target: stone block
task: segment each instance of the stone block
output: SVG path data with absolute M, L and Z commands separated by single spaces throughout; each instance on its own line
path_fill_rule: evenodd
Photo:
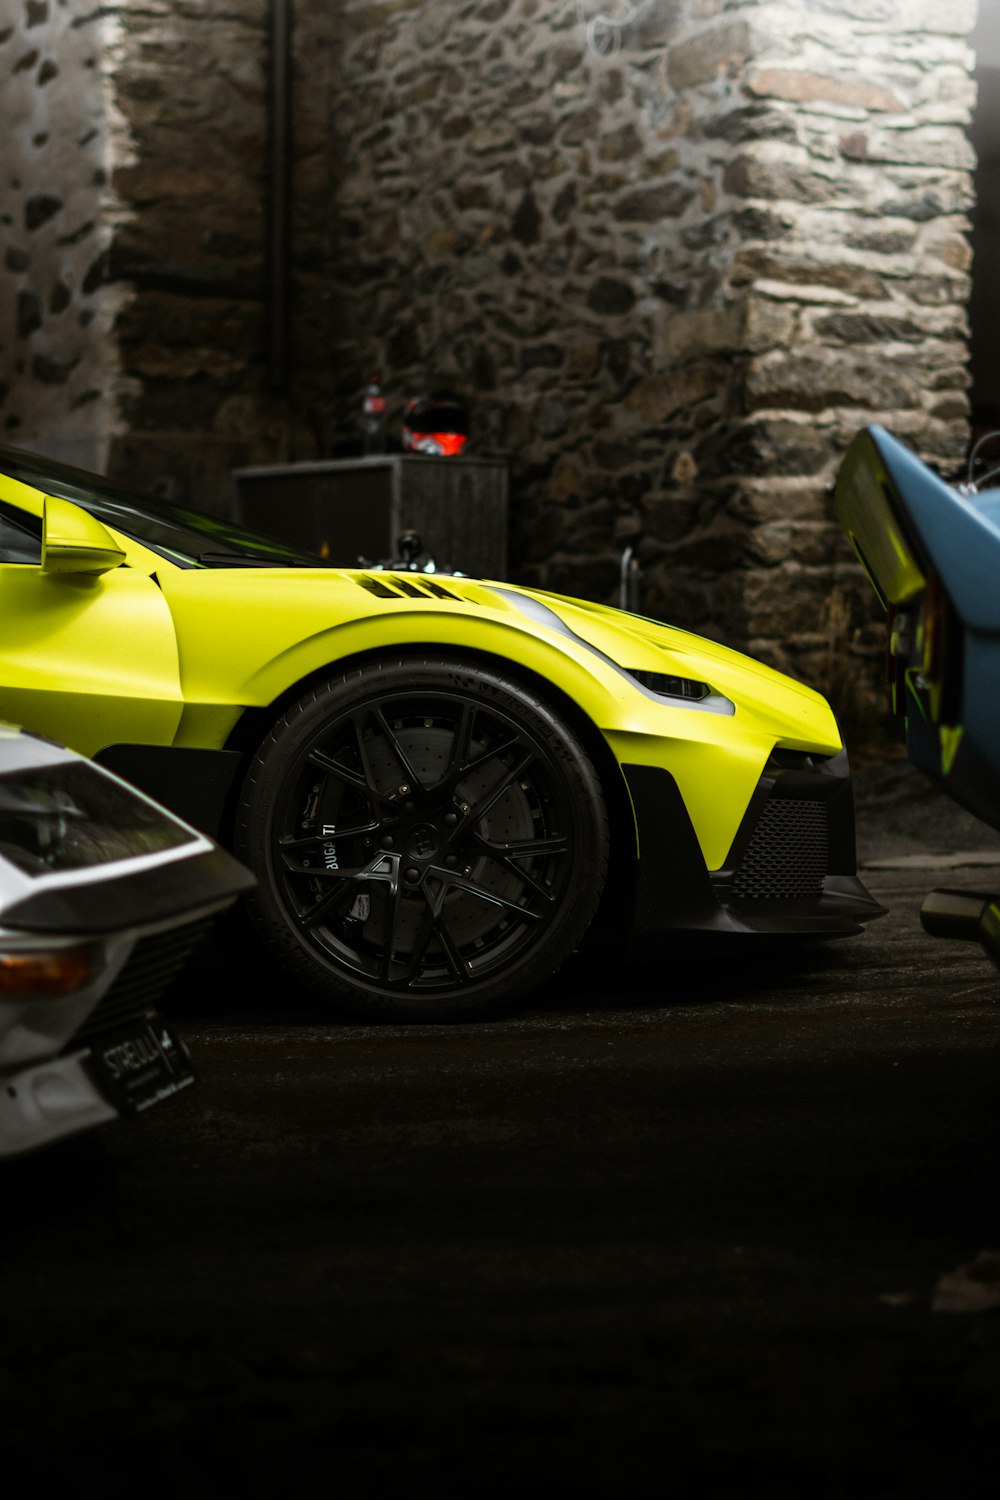
M 827 102 L 865 110 L 899 113 L 905 109 L 905 102 L 894 90 L 882 84 L 857 76 L 852 78 L 839 71 L 828 75 L 814 71 L 773 68 L 753 68 L 748 72 L 745 85 L 750 92 L 762 97 L 778 98 L 798 103 Z
M 602 315 L 617 317 L 627 314 L 635 306 L 636 298 L 634 291 L 627 283 L 611 277 L 599 277 L 592 286 L 587 297 L 587 305 L 593 311 Z
M 799 477 L 817 474 L 828 466 L 833 456 L 828 439 L 812 423 L 775 418 L 730 423 L 719 433 L 710 434 L 699 442 L 695 455 L 702 476 L 706 478 L 769 476 L 774 479 L 786 476 Z
M 910 356 L 907 360 L 887 359 L 874 351 L 843 352 L 801 347 L 791 351 L 771 353 L 749 363 L 743 388 L 748 409 L 760 407 L 786 408 L 792 411 L 821 411 L 830 407 L 851 406 L 861 411 L 911 409 L 920 406 L 922 376 L 919 363 Z
M 679 31 L 684 15 L 682 0 L 646 0 L 645 4 L 636 8 L 638 13 L 628 26 L 625 39 L 629 48 L 647 49 L 664 47 Z
M 573 345 L 568 351 L 566 369 L 567 376 L 579 380 L 589 380 L 596 374 L 601 362 L 601 344 L 594 339 Z
M 969 171 L 975 168 L 975 154 L 971 143 L 962 128 L 936 125 L 914 128 L 911 117 L 907 117 L 907 129 L 874 129 L 842 136 L 839 142 L 841 153 L 850 158 L 880 164 L 892 164 Z
M 747 614 L 748 632 L 756 636 L 785 640 L 816 631 L 826 589 L 827 575 L 825 570 L 806 569 L 798 562 L 787 560 L 772 568 L 749 570 L 746 575 L 743 596 Z
M 666 362 L 670 364 L 739 349 L 742 345 L 745 322 L 745 306 L 740 302 L 721 307 L 671 313 L 665 327 L 663 355 Z
M 679 91 L 710 82 L 723 75 L 735 76 L 741 73 L 752 54 L 752 39 L 750 29 L 745 21 L 736 20 L 711 26 L 693 36 L 672 45 L 668 52 L 667 70 L 670 86 Z
M 723 173 L 723 184 L 727 192 L 741 198 L 761 198 L 767 200 L 790 200 L 802 203 L 826 204 L 847 194 L 848 186 L 811 172 L 806 168 L 775 159 L 743 155 L 729 162 Z
M 760 525 L 753 533 L 749 554 L 753 561 L 765 567 L 779 566 L 790 561 L 813 567 L 825 567 L 835 554 L 843 533 L 836 523 L 820 520 L 811 521 L 787 518 Z
M 695 197 L 695 189 L 690 183 L 679 180 L 670 180 L 658 185 L 634 189 L 621 197 L 613 207 L 614 218 L 624 223 L 654 223 L 664 219 L 679 217 Z
M 746 350 L 759 352 L 770 349 L 787 347 L 794 342 L 798 323 L 797 313 L 794 307 L 780 305 L 768 298 L 760 296 L 749 296 L 744 303 L 743 331 L 741 345 Z
M 718 388 L 720 373 L 719 368 L 700 363 L 682 370 L 670 370 L 647 376 L 640 380 L 629 393 L 625 402 L 626 409 L 635 412 L 646 427 L 656 427 L 693 402 L 699 401 Z
M 767 108 L 759 103 L 744 108 L 736 109 L 729 108 L 705 122 L 702 128 L 707 139 L 723 139 L 734 146 L 749 141 L 768 140 L 798 141 L 798 131 L 795 117 L 789 112 Z
M 854 260 L 830 260 L 828 244 L 807 243 L 792 252 L 768 246 L 746 245 L 736 250 L 732 261 L 730 280 L 733 285 L 741 285 L 769 279 L 807 288 L 831 288 L 854 297 L 869 299 L 884 298 L 887 294 L 886 281 L 882 276 Z
M 690 493 L 659 489 L 652 494 L 644 506 L 646 535 L 669 545 L 678 542 L 693 531 L 698 523 L 701 501 Z
M 741 568 L 748 558 L 751 533 L 744 527 L 721 518 L 707 527 L 694 530 L 667 549 L 666 557 L 667 565 L 674 569 L 690 569 L 711 574 Z
M 955 235 L 933 241 L 924 247 L 924 253 L 941 261 L 953 270 L 964 273 L 970 271 L 972 264 L 972 251 L 968 239 Z
M 587 477 L 580 461 L 573 454 L 563 454 L 556 460 L 545 488 L 548 499 L 557 504 L 564 505 L 587 492 Z
M 881 344 L 901 342 L 911 344 L 921 344 L 927 336 L 926 326 L 905 314 L 837 311 L 816 319 L 812 331 L 822 339 L 844 344 Z
M 667 319 L 664 335 L 664 354 L 668 361 L 678 361 L 724 353 L 755 351 L 784 346 L 790 341 L 796 325 L 796 314 L 794 310 L 764 299 L 750 297 L 715 308 L 706 308 L 685 312 L 672 312 Z
M 828 514 L 829 502 L 825 492 L 826 475 L 820 471 L 811 479 L 797 475 L 781 476 L 769 472 L 756 476 L 748 476 L 742 482 L 736 503 L 749 521 L 761 527 L 777 522 L 793 521 L 812 522 Z M 831 455 L 841 455 L 850 439 L 845 436 L 839 441 L 825 434 Z M 859 423 L 850 429 L 852 438 Z

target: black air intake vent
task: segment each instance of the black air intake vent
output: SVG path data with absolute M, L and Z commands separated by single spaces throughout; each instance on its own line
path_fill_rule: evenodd
M 765 804 L 748 846 L 733 879 L 732 898 L 737 903 L 819 899 L 829 866 L 828 806 L 824 801 L 772 796 Z
M 113 1028 L 156 1006 L 159 1000 L 197 947 L 204 941 L 212 927 L 213 919 L 209 918 L 140 939 L 115 982 L 68 1045 L 74 1047 L 103 1031 Z

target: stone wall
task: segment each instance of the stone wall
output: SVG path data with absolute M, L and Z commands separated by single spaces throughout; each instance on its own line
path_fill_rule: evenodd
M 129 291 L 107 282 L 107 253 L 119 220 L 110 181 L 112 159 L 126 155 L 127 147 L 106 79 L 115 62 L 118 30 L 115 15 L 96 6 L 69 5 L 63 0 L 0 0 L 0 127 L 3 139 L 0 181 L 0 441 L 51 454 L 88 467 L 103 467 L 117 415 L 122 379 L 113 327 Z
M 115 473 L 171 498 L 192 497 L 211 510 L 228 503 L 230 467 L 282 449 L 282 413 L 274 419 L 265 383 L 265 210 L 267 146 L 267 0 L 240 0 L 222 7 L 207 0 L 155 0 L 121 10 L 122 46 L 113 84 L 133 145 L 131 160 L 117 168 L 114 181 L 127 212 L 111 248 L 110 275 L 133 292 L 116 330 L 120 359 L 133 384 L 109 461 Z
M 331 7 L 323 0 L 294 0 L 294 46 L 290 64 L 292 130 L 288 378 L 276 386 L 270 368 L 268 300 L 268 0 L 147 0 L 141 5 L 96 6 L 85 0 L 0 0 L 0 69 L 6 69 L 0 111 L 10 172 L 2 205 L 5 293 L 0 304 L 0 409 L 8 440 L 91 466 L 168 497 L 190 497 L 219 514 L 230 506 L 231 470 L 242 463 L 315 456 L 325 444 L 332 365 L 323 332 L 329 303 L 326 287 L 332 239 L 329 56 Z
M 432 377 L 461 387 L 473 401 L 476 446 L 511 459 L 516 576 L 546 587 L 614 598 L 622 546 L 635 542 L 644 568 L 644 609 L 741 646 L 813 679 L 837 675 L 828 635 L 835 628 L 840 650 L 869 651 L 869 599 L 833 521 L 825 490 L 850 435 L 873 416 L 915 441 L 928 458 L 955 464 L 967 443 L 966 301 L 969 291 L 971 54 L 964 40 L 975 18 L 973 1 L 849 0 L 653 0 L 635 5 L 488 0 L 459 7 L 350 0 L 342 7 L 336 106 L 339 151 L 337 359 L 340 425 L 350 428 L 366 368 L 381 367 L 397 404 Z
M 967 133 L 974 96 L 971 53 L 963 40 L 974 19 L 974 4 L 911 3 L 768 5 L 757 16 L 752 61 L 742 78 L 755 126 L 726 168 L 725 183 L 738 217 L 747 209 L 761 219 L 734 250 L 727 279 L 731 290 L 745 287 L 748 316 L 758 315 L 767 330 L 741 361 L 738 422 L 731 422 L 725 438 L 739 456 L 726 466 L 739 485 L 728 512 L 750 522 L 743 615 L 751 648 L 793 667 L 800 652 L 813 664 L 824 649 L 816 600 L 836 601 L 857 575 L 832 518 L 823 488 L 858 425 L 875 419 L 913 441 L 926 459 L 954 471 L 968 444 L 968 304 L 971 256 L 967 240 L 974 160 Z
M 126 427 L 110 453 L 113 470 L 169 497 L 191 496 L 205 509 L 223 514 L 231 503 L 231 471 L 241 465 L 313 458 L 327 451 L 333 363 L 328 336 L 330 267 L 335 236 L 330 75 L 335 7 L 326 0 L 287 0 L 291 28 L 288 67 L 288 187 L 285 356 L 276 370 L 270 302 L 272 282 L 269 156 L 273 113 L 269 83 L 271 60 L 268 0 L 163 0 L 122 11 L 122 53 L 115 80 L 116 94 L 134 143 L 133 163 L 116 175 L 116 186 L 130 212 L 112 246 L 111 274 L 130 285 L 133 296 L 117 330 L 121 360 L 135 388 L 125 408 Z

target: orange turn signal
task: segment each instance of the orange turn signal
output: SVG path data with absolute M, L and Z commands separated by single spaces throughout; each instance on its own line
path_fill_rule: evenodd
M 82 987 L 97 971 L 96 951 L 90 946 L 34 952 L 0 951 L 0 996 L 17 997 L 54 997 L 68 994 Z

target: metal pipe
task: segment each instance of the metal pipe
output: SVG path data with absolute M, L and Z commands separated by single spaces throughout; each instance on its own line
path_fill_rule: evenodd
M 290 138 L 290 67 L 292 16 L 292 0 L 270 0 L 268 79 L 268 152 L 267 257 L 268 383 L 273 390 L 282 389 L 286 383 L 288 352 L 289 176 Z
M 946 889 L 932 890 L 925 898 L 920 911 L 921 923 L 925 931 L 934 936 L 967 940 L 977 940 L 996 967 L 1000 968 L 1000 897 L 988 894 Z
M 619 608 L 631 612 L 637 612 L 639 608 L 641 580 L 640 565 L 633 546 L 629 545 L 623 550 L 620 560 L 619 595 Z

